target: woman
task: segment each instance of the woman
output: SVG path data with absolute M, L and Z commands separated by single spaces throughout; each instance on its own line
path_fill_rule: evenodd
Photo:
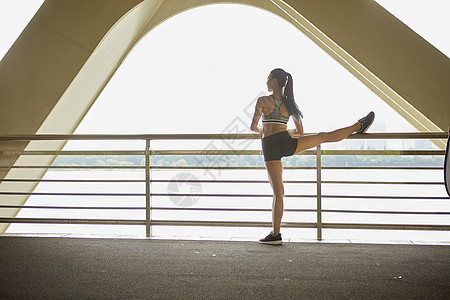
M 262 138 L 262 149 L 270 183 L 273 190 L 272 221 L 273 229 L 271 233 L 259 241 L 262 243 L 281 245 L 282 241 L 280 229 L 283 212 L 283 204 L 284 190 L 282 176 L 282 165 L 281 158 L 293 155 L 326 142 L 336 142 L 344 139 L 355 132 L 361 133 L 365 132 L 372 123 L 374 119 L 374 113 L 372 112 L 351 126 L 343 128 L 330 132 L 319 133 L 313 135 L 303 136 L 302 114 L 294 100 L 293 91 L 293 82 L 291 74 L 288 73 L 281 69 L 273 69 L 268 76 L 267 85 L 268 90 L 273 95 L 260 97 L 257 101 L 254 114 L 250 128 L 252 131 L 260 133 Z M 292 114 L 296 129 L 287 130 L 287 123 Z M 263 115 L 262 120 L 263 128 L 257 127 L 261 115 Z M 297 138 L 293 138 L 290 134 L 301 135 Z

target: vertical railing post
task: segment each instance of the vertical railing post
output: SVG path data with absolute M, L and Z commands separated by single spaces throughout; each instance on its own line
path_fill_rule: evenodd
M 150 186 L 151 178 L 151 171 L 150 167 L 151 163 L 150 146 L 150 139 L 146 139 L 145 158 L 145 172 L 146 194 L 146 237 L 150 237 L 152 234 L 151 227 L 152 213 L 151 192 Z
M 317 238 L 318 240 L 322 240 L 322 217 L 321 188 L 321 146 L 319 145 L 317 146 L 316 155 L 316 159 L 317 179 Z

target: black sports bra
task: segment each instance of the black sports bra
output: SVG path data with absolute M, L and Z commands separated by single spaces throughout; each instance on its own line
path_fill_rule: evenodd
M 287 124 L 289 117 L 286 117 L 280 113 L 280 109 L 281 105 L 284 101 L 284 99 L 282 100 L 276 98 L 275 96 L 271 95 L 275 102 L 275 107 L 273 111 L 268 115 L 263 115 L 262 118 L 262 122 L 265 123 L 270 123 Z

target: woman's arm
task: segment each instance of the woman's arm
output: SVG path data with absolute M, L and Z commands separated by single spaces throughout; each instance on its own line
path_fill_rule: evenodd
M 261 134 L 263 133 L 263 128 L 261 128 L 257 126 L 260 118 L 262 114 L 262 99 L 260 98 L 258 98 L 255 108 L 255 110 L 251 125 L 250 126 L 250 130 Z

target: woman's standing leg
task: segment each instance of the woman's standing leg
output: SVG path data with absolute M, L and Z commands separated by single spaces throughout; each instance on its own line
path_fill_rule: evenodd
M 280 231 L 282 215 L 283 215 L 283 207 L 284 189 L 282 177 L 282 164 L 281 160 L 274 160 L 272 161 L 267 161 L 265 162 L 270 184 L 271 184 L 273 191 L 272 219 L 273 230 L 272 234 L 277 235 Z

